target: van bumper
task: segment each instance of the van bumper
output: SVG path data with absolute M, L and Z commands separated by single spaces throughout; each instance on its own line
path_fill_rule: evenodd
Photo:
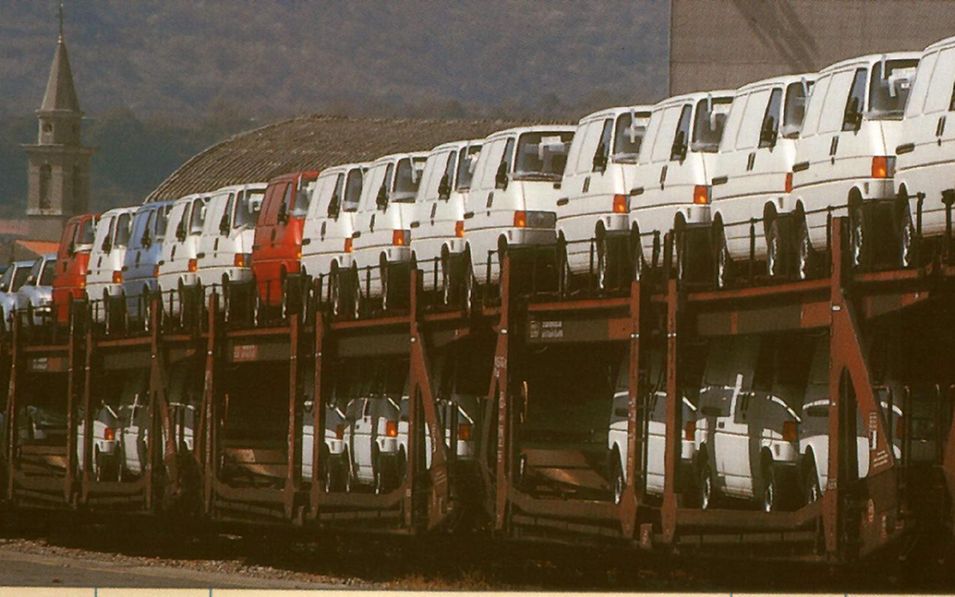
M 509 246 L 534 246 L 551 245 L 556 243 L 556 231 L 552 228 L 509 228 L 504 231 L 505 237 Z

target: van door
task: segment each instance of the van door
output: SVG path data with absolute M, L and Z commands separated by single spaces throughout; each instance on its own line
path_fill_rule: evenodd
M 917 130 L 918 140 L 925 144 L 915 150 L 923 154 L 918 160 L 920 164 L 938 164 L 947 172 L 955 158 L 955 80 L 955 46 L 941 50 L 936 61 L 924 107 L 924 114 Z M 955 187 L 951 176 L 942 175 L 933 168 L 931 180 L 943 191 Z M 927 197 L 925 208 L 942 208 L 939 204 L 941 196 Z M 944 222 L 944 217 L 935 219 Z

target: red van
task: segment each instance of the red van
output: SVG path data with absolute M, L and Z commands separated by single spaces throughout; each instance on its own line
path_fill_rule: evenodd
M 54 278 L 52 284 L 52 298 L 56 324 L 69 324 L 71 300 L 79 300 L 85 297 L 86 278 L 90 253 L 93 245 L 95 228 L 99 216 L 95 214 L 85 214 L 71 217 L 65 225 L 58 247 Z
M 287 276 L 300 274 L 303 226 L 312 188 L 318 175 L 318 171 L 304 171 L 282 175 L 269 182 L 256 225 L 251 260 L 258 305 L 271 309 L 283 306 L 284 288 Z

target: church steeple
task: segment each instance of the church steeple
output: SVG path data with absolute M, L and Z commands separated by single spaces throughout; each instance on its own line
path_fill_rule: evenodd
M 57 236 L 56 227 L 68 217 L 88 210 L 89 194 L 89 164 L 93 149 L 82 146 L 81 133 L 82 113 L 80 109 L 63 32 L 62 2 L 59 8 L 59 35 L 41 106 L 36 112 L 39 126 L 37 144 L 25 146 L 29 160 L 29 192 L 27 206 L 27 215 L 42 217 L 37 219 L 37 231 L 30 233 L 35 236 Z

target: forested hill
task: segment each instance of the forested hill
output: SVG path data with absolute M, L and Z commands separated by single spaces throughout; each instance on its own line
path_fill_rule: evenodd
M 310 113 L 388 116 L 449 117 L 574 117 L 599 106 L 659 99 L 666 92 L 668 4 L 665 0 L 606 2 L 537 2 L 510 0 L 483 2 L 306 2 L 287 0 L 171 0 L 153 1 L 99 0 L 95 2 L 66 2 L 66 37 L 81 106 L 91 120 L 85 125 L 86 141 L 101 147 L 94 160 L 93 192 L 109 205 L 121 194 L 147 191 L 194 151 L 230 133 L 287 116 Z M 31 142 L 36 128 L 28 122 L 41 99 L 56 38 L 56 1 L 0 0 L 0 203 L 22 195 L 26 175 L 17 143 Z M 118 172 L 132 163 L 135 171 Z

